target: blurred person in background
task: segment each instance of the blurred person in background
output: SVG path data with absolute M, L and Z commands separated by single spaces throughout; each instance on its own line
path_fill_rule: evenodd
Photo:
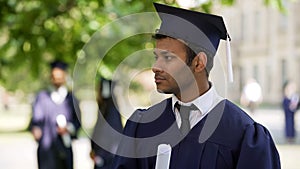
M 283 95 L 282 106 L 284 111 L 285 117 L 285 133 L 286 141 L 289 143 L 294 143 L 295 141 L 295 122 L 294 117 L 296 112 L 299 107 L 299 96 L 297 92 L 297 84 L 291 81 L 287 81 L 284 85 L 283 87 L 284 97 Z
M 251 78 L 249 80 L 248 78 L 246 85 L 244 86 L 240 101 L 241 105 L 242 105 L 249 109 L 250 113 L 254 113 L 257 108 L 262 101 L 262 91 L 261 87 L 257 81 L 255 79 Z
M 4 91 L 3 94 L 2 99 L 3 97 L 2 101 L 3 101 L 4 110 L 8 111 L 9 109 L 9 97 L 10 97 L 8 92 L 6 91 Z
M 99 109 L 97 121 L 92 135 L 91 144 L 91 150 L 90 155 L 94 163 L 94 169 L 110 169 L 115 154 L 119 144 L 118 139 L 109 136 L 107 127 L 111 127 L 115 130 L 121 133 L 123 128 L 121 120 L 121 116 L 118 110 L 118 106 L 114 99 L 114 90 L 115 82 L 107 79 L 101 78 L 97 92 L 97 101 Z M 104 143 L 106 145 L 105 148 L 101 147 L 100 143 Z
M 78 131 L 81 128 L 80 119 L 81 114 L 77 100 L 72 93 L 68 89 L 66 85 L 67 67 L 66 63 L 59 61 L 54 61 L 51 65 L 51 82 L 52 84 L 48 90 L 43 90 L 38 93 L 34 103 L 33 104 L 33 113 L 31 123 L 31 131 L 35 140 L 37 141 L 38 145 L 37 153 L 38 167 L 40 169 L 73 169 L 73 162 L 72 139 L 76 138 Z

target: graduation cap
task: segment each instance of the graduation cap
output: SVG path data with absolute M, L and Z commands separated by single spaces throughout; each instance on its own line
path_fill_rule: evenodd
M 68 66 L 67 63 L 60 61 L 57 60 L 55 61 L 50 64 L 51 68 L 51 69 L 58 68 L 63 70 L 66 71 Z
M 164 35 L 184 41 L 195 53 L 199 53 L 200 51 L 204 51 L 210 53 L 211 57 L 215 57 L 219 44 L 220 40 L 222 39 L 227 41 L 227 56 L 228 78 L 231 83 L 233 80 L 231 59 L 230 44 L 230 38 L 225 26 L 223 19 L 221 16 L 198 12 L 169 6 L 156 3 L 154 3 L 157 12 L 161 20 L 161 24 L 159 29 L 157 30 L 156 34 Z M 206 68 L 208 72 L 210 71 L 213 66 L 213 58 L 207 63 Z

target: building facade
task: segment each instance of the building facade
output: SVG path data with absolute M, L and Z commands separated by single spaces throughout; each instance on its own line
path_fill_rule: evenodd
M 279 10 L 255 1 L 251 1 L 237 0 L 234 6 L 228 7 L 217 5 L 214 8 L 214 13 L 223 15 L 228 30 L 232 39 L 231 48 L 234 76 L 234 83 L 229 85 L 228 98 L 239 101 L 244 86 L 249 78 L 254 78 L 261 85 L 264 103 L 274 105 L 279 105 L 282 99 L 282 88 L 284 83 L 288 80 L 296 82 L 299 87 L 300 81 L 300 20 L 297 11 L 300 10 L 300 1 L 291 2 L 289 1 L 284 2 L 286 13 L 279 12 Z M 225 47 L 220 47 L 219 54 L 225 55 Z M 226 45 L 223 42 L 221 46 Z

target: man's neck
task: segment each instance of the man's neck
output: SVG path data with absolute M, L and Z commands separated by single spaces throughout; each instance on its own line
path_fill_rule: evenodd
M 191 87 L 185 90 L 180 92 L 179 94 L 175 94 L 176 97 L 181 101 L 187 103 L 185 102 L 189 102 L 193 100 L 194 100 L 205 93 L 210 89 L 211 85 L 208 81 L 207 83 L 199 83 L 193 87 Z

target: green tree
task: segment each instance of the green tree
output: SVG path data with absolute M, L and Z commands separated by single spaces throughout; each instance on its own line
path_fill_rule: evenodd
M 48 1 L 30 0 L 0 0 L 0 84 L 9 90 L 21 89 L 26 92 L 34 91 L 46 85 L 48 77 L 48 64 L 55 59 L 60 59 L 69 63 L 72 69 L 84 45 L 89 41 L 91 36 L 99 29 L 106 24 L 122 16 L 138 12 L 153 11 L 152 1 L 148 0 L 52 0 Z M 136 37 L 131 40 L 123 42 L 115 48 L 118 52 L 111 51 L 108 55 L 115 56 L 114 59 L 107 59 L 103 61 L 105 69 L 98 71 L 111 71 L 123 60 L 126 55 L 135 50 L 145 48 L 146 42 L 140 43 L 139 41 L 145 39 L 142 37 Z M 194 7 L 195 9 L 209 12 L 211 8 L 216 1 L 209 0 L 204 3 Z M 284 7 L 281 0 L 264 0 L 264 4 L 274 6 L 283 11 Z M 175 0 L 155 0 L 167 4 L 178 5 Z M 236 0 L 219 0 L 224 5 L 233 5 Z

